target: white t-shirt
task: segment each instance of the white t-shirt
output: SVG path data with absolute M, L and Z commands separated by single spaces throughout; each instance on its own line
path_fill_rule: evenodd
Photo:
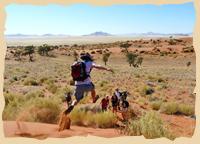
M 115 91 L 115 95 L 116 95 L 118 99 L 121 99 L 120 93 L 117 91 Z
M 93 66 L 97 66 L 96 65 L 95 63 L 91 61 L 86 61 L 88 62 L 85 62 L 86 67 L 86 71 L 89 76 L 90 74 L 90 73 L 92 69 Z M 92 82 L 90 77 L 89 77 L 83 81 L 75 81 L 75 85 L 89 84 Z

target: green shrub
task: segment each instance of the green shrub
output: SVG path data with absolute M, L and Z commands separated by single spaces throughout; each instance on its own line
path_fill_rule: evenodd
M 35 86 L 39 85 L 37 81 L 33 78 L 27 78 L 25 79 L 23 84 L 27 86 Z
M 54 92 L 55 94 L 58 88 L 55 84 L 52 83 L 48 85 L 47 88 L 50 92 L 54 94 Z
M 40 77 L 39 83 L 42 84 L 48 81 L 48 77 L 42 77 L 41 79 Z
M 141 130 L 141 125 L 139 120 L 131 120 L 128 124 L 124 130 L 124 133 L 131 136 L 138 136 L 142 135 Z
M 194 106 L 184 104 L 180 104 L 178 107 L 178 109 L 179 113 L 183 114 L 187 116 L 194 115 L 195 112 L 193 111 L 195 110 Z
M 129 122 L 124 130 L 124 133 L 129 135 L 134 136 L 142 135 L 146 138 L 150 139 L 162 137 L 166 137 L 170 139 L 174 139 L 174 138 L 168 131 L 164 126 L 162 119 L 159 116 L 156 112 L 151 111 L 149 112 L 148 112 L 139 119 L 137 120 L 132 120 Z
M 77 107 L 70 113 L 70 117 L 72 121 L 72 124 L 83 126 L 89 126 L 103 128 L 110 128 L 115 126 L 117 119 L 115 115 L 110 111 L 106 112 L 95 112 L 97 113 L 88 110 L 89 108 L 84 109 L 79 107 L 78 109 Z
M 61 111 L 61 108 L 58 101 L 54 99 L 50 98 L 37 98 L 30 100 L 23 108 L 22 112 L 21 110 L 17 118 L 24 121 L 40 122 L 49 123 L 57 123 L 59 115 Z
M 173 102 L 167 102 L 163 104 L 160 109 L 161 111 L 162 112 L 168 114 L 182 114 L 187 116 L 194 115 L 194 110 L 195 110 L 193 106 L 184 104 L 180 104 Z
M 163 104 L 162 104 L 160 109 L 161 111 L 162 112 L 168 114 L 174 114 L 178 112 L 178 104 L 174 102 L 167 102 Z
M 27 93 L 25 96 L 27 102 L 29 100 L 32 99 L 39 97 L 44 97 L 44 93 L 41 91 L 36 91 L 35 92 Z
M 153 110 L 159 110 L 162 104 L 162 101 L 153 101 L 155 102 L 151 102 L 151 106 Z
M 154 91 L 151 87 L 147 86 L 145 86 L 141 89 L 140 93 L 142 96 L 149 95 L 153 93 L 154 93 Z
M 4 94 L 5 102 L 5 107 L 3 113 L 3 120 L 15 120 L 18 113 L 21 109 L 25 103 L 26 101 L 25 102 L 25 97 L 23 95 L 19 95 L 10 93 L 6 93 Z
M 109 128 L 114 127 L 117 121 L 117 119 L 115 115 L 110 111 L 106 111 L 108 112 L 104 112 L 96 113 L 94 116 L 95 123 L 97 124 L 97 127 L 102 128 Z
M 13 79 L 14 81 L 18 81 L 18 80 L 17 76 L 14 76 Z
M 85 125 L 84 121 L 86 120 L 87 114 L 84 110 L 81 110 L 77 108 L 73 108 L 75 109 L 70 113 L 70 117 L 72 121 L 72 124 L 76 125 L 83 126 Z

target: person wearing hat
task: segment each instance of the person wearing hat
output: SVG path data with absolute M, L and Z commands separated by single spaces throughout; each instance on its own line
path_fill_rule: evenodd
M 74 93 L 75 99 L 66 111 L 66 113 L 70 113 L 73 109 L 76 104 L 84 97 L 84 93 L 90 91 L 91 93 L 93 103 L 95 103 L 99 97 L 100 96 L 96 95 L 95 86 L 92 81 L 90 75 L 91 72 L 93 68 L 100 70 L 103 70 L 113 72 L 110 68 L 107 68 L 100 65 L 95 64 L 92 57 L 89 53 L 85 53 L 87 54 L 82 54 L 80 55 L 80 59 L 84 62 L 85 66 L 85 69 L 88 76 L 84 81 L 75 81 L 75 91 Z

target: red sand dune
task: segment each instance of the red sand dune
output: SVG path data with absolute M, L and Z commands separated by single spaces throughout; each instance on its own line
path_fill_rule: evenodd
M 117 137 L 122 135 L 119 132 L 119 130 L 113 129 L 108 129 L 92 128 L 88 127 L 72 126 L 71 127 L 69 130 L 65 130 L 61 132 L 58 132 L 58 125 L 52 124 L 35 123 L 27 122 L 6 121 L 5 121 L 3 123 L 4 127 L 4 131 L 5 137 L 13 137 L 18 136 L 42 139 L 49 137 L 62 138 L 73 136 L 84 136 L 91 135 L 109 138 L 112 137 Z

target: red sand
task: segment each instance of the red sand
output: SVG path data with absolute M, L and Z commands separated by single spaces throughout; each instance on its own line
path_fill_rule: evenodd
M 70 130 L 65 130 L 61 132 L 58 132 L 58 125 L 52 124 L 35 123 L 27 122 L 6 121 L 5 121 L 3 123 L 4 127 L 4 131 L 5 137 L 13 137 L 18 136 L 42 139 L 49 137 L 62 138 L 74 136 L 83 136 L 92 135 L 96 136 L 109 138 L 112 137 L 116 137 L 121 136 L 121 135 L 117 129 L 105 129 L 95 128 L 85 127 L 75 126 L 71 126 Z

